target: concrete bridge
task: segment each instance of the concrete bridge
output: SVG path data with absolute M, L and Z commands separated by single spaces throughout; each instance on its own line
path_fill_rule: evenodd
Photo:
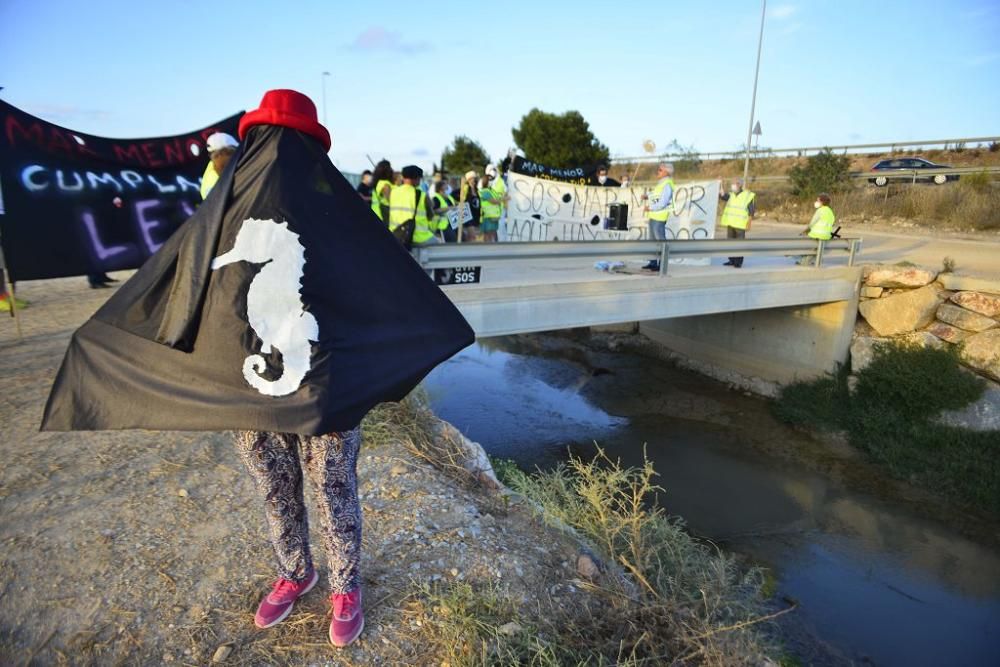
M 481 283 L 442 287 L 481 337 L 636 322 L 643 334 L 690 358 L 745 375 L 781 383 L 821 375 L 846 362 L 857 311 L 860 270 L 852 265 L 860 247 L 857 238 L 822 242 L 797 238 L 738 241 L 671 241 L 473 244 L 432 246 L 415 250 L 415 257 L 426 269 L 481 266 Z M 767 258 L 738 269 L 717 265 L 691 265 L 691 259 L 730 255 Z M 662 274 L 639 271 L 641 263 L 653 258 L 675 259 Z M 621 260 L 633 268 L 621 273 L 594 270 L 595 260 Z M 847 256 L 846 266 L 823 268 L 823 260 L 834 253 Z M 786 256 L 812 256 L 815 266 L 801 267 Z

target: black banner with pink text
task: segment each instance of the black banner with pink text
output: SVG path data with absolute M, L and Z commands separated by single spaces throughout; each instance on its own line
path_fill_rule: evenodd
M 205 139 L 215 131 L 236 135 L 240 113 L 200 130 L 177 136 L 140 139 L 114 139 L 97 137 L 69 130 L 45 121 L 0 100 L 0 236 L 8 269 L 13 280 L 41 279 L 137 268 L 192 214 L 200 201 L 200 180 L 208 161 Z

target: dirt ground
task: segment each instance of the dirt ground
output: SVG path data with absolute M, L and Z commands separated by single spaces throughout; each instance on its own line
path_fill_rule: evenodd
M 163 432 L 38 433 L 38 427 L 49 387 L 71 334 L 102 302 L 112 290 L 90 290 L 82 278 L 23 283 L 17 293 L 32 303 L 21 315 L 24 337 L 17 338 L 13 320 L 0 313 L 0 387 L 0 517 L 0 663 L 10 665 L 208 664 L 231 648 L 226 664 L 439 665 L 442 660 L 421 641 L 420 620 L 408 611 L 428 587 L 458 580 L 501 587 L 530 610 L 538 595 L 565 596 L 568 604 L 581 592 L 572 586 L 577 545 L 560 533 L 545 528 L 520 504 L 509 505 L 459 484 L 411 457 L 397 442 L 362 449 L 359 472 L 364 518 L 365 635 L 353 647 L 337 651 L 326 642 L 330 609 L 323 586 L 317 586 L 282 625 L 262 632 L 253 626 L 252 611 L 275 577 L 260 504 L 226 434 Z M 317 566 L 326 574 L 321 542 L 313 535 Z

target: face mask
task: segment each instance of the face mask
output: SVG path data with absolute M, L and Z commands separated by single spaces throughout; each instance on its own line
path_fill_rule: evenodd
M 815 202 L 814 203 L 814 208 L 816 209 L 820 208 L 821 204 L 821 202 L 817 201 Z
M 735 185 L 731 185 L 730 187 L 730 191 L 733 193 L 737 193 L 739 190 L 739 186 Z
M 598 179 L 599 183 L 603 185 L 607 180 L 607 176 L 598 176 Z

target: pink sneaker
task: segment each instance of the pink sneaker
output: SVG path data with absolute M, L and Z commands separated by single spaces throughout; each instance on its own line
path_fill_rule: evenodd
M 332 644 L 337 647 L 346 647 L 356 640 L 364 629 L 364 616 L 362 606 L 361 586 L 345 594 L 331 594 L 331 602 L 334 608 L 329 633 L 329 637 Z
M 282 578 L 275 583 L 271 592 L 261 601 L 254 618 L 255 625 L 260 628 L 269 628 L 283 621 L 291 612 L 295 602 L 313 588 L 318 580 L 318 573 L 314 570 L 307 579 L 298 583 Z

